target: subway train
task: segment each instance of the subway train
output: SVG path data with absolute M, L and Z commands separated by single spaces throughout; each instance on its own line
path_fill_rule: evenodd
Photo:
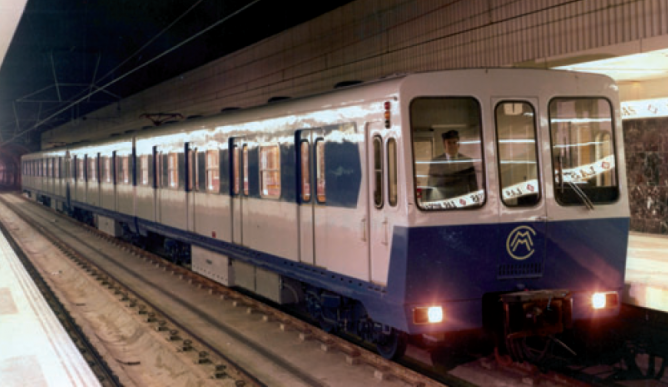
M 22 189 L 25 196 L 90 223 L 106 233 L 161 248 L 170 258 L 223 285 L 241 288 L 279 304 L 300 304 L 323 329 L 353 334 L 374 344 L 383 357 L 396 358 L 404 354 L 408 340 L 438 345 L 464 332 L 490 332 L 514 359 L 530 359 L 535 348 L 579 324 L 613 319 L 620 313 L 629 226 L 629 215 L 619 101 L 616 84 L 606 76 L 550 70 L 497 68 L 456 70 L 400 75 L 347 86 L 313 96 L 283 100 L 252 108 L 224 109 L 220 114 L 175 122 L 99 140 L 40 151 L 22 156 Z

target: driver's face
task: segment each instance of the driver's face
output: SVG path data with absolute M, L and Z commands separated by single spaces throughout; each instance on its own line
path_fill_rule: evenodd
M 455 157 L 458 153 L 459 145 L 459 139 L 455 138 L 451 138 L 449 139 L 445 139 L 444 142 L 444 149 L 446 154 L 451 157 Z

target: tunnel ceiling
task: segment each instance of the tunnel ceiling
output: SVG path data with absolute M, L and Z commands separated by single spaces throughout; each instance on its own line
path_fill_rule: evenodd
M 157 84 L 343 5 L 352 0 L 286 1 L 264 0 L 57 0 L 29 0 L 24 13 L 0 70 L 0 134 L 3 146 L 13 143 L 37 150 L 41 133 Z M 150 61 L 176 47 L 173 51 L 146 65 Z M 199 34 L 197 38 L 181 44 Z

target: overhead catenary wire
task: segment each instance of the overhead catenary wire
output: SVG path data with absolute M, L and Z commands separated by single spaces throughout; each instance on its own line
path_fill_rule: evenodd
M 0 145 L 0 147 L 6 145 L 17 138 L 26 134 L 36 129 L 58 115 L 64 112 L 95 94 L 103 90 L 163 57 L 174 51 L 211 30 L 243 12 L 262 0 L 255 0 L 249 3 L 188 38 L 151 59 L 141 64 L 118 77 L 103 85 L 98 87 L 53 113 L 47 117 L 37 122 L 31 127 L 13 135 L 12 137 L 3 141 Z
M 107 78 L 133 58 L 135 57 L 156 40 L 192 11 L 200 4 L 205 0 L 199 0 L 195 3 L 187 10 L 178 17 L 161 31 L 148 41 L 141 47 L 114 68 L 98 79 L 93 81 L 101 81 Z

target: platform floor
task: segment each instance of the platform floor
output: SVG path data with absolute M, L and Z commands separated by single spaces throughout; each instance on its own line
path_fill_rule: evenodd
M 0 232 L 0 385 L 4 387 L 37 387 L 100 386 L 99 382 L 48 305 L 7 241 Z
M 655 235 L 651 234 L 631 233 L 629 240 L 625 282 L 626 286 L 623 296 L 623 303 L 640 306 L 662 311 L 668 312 L 668 236 Z

